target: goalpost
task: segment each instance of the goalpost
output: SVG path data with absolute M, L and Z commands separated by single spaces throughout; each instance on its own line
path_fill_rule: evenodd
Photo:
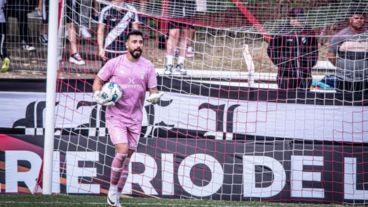
M 47 51 L 48 54 L 47 59 L 47 77 L 46 100 L 45 134 L 44 145 L 43 168 L 43 194 L 51 194 L 52 186 L 52 173 L 53 157 L 54 145 L 55 113 L 56 88 L 57 72 L 59 67 L 58 54 L 58 26 L 59 20 L 58 16 L 59 6 L 59 1 L 50 1 L 49 14 L 49 18 L 48 35 L 49 39 Z
M 366 204 L 368 200 L 367 181 L 368 177 L 367 162 L 368 124 L 367 89 L 363 88 L 356 92 L 335 90 L 328 75 L 336 75 L 336 67 L 331 66 L 327 58 L 328 42 L 336 31 L 344 28 L 350 11 L 357 3 L 353 1 L 326 0 L 322 1 L 295 1 L 291 4 L 274 0 L 250 1 L 230 0 L 200 0 L 180 1 L 157 0 L 126 1 L 135 8 L 141 21 L 140 28 L 144 34 L 143 56 L 152 61 L 156 68 L 159 89 L 166 92 L 158 106 L 146 103 L 139 147 L 131 159 L 129 178 L 123 192 L 130 195 L 179 198 L 247 201 L 254 200 L 284 202 L 357 203 Z M 66 30 L 65 20 L 57 27 L 57 1 L 50 1 L 50 18 L 49 29 L 46 124 L 43 166 L 43 194 L 59 193 L 74 194 L 106 194 L 109 186 L 110 166 L 114 153 L 105 122 L 105 108 L 95 103 L 92 92 L 92 81 L 101 66 L 96 38 L 97 34 L 97 23 L 92 17 L 111 5 L 111 1 L 97 0 L 96 5 L 78 1 L 71 8 L 76 16 L 90 18 L 89 28 L 92 38 L 82 39 L 81 21 L 75 23 L 78 51 L 86 65 L 77 65 L 69 62 L 71 43 L 62 31 Z M 307 36 L 318 39 L 318 47 L 304 54 L 274 62 L 267 51 L 271 39 L 288 35 L 295 36 L 301 35 L 288 24 L 290 20 L 289 11 L 293 8 L 303 9 L 303 22 L 312 32 L 299 40 L 306 41 Z M 164 75 L 168 31 L 173 25 L 186 27 L 194 31 L 194 35 L 187 39 L 188 46 L 179 45 L 175 50 L 185 50 L 185 65 L 188 75 Z M 311 86 L 307 88 L 279 88 L 277 75 L 279 67 L 303 58 L 307 61 L 317 57 L 318 63 L 308 66 L 312 74 Z M 125 12 L 127 7 L 112 6 Z M 360 4 L 364 11 L 368 10 L 367 4 Z M 286 43 L 282 50 L 289 49 Z M 61 17 L 68 18 L 64 12 Z M 174 53 L 175 58 L 181 54 Z

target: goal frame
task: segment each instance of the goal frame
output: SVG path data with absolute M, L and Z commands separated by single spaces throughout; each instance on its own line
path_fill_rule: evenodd
M 55 112 L 56 88 L 57 81 L 58 61 L 58 14 L 59 12 L 58 7 L 59 1 L 50 1 L 49 10 L 48 39 L 47 58 L 47 64 L 46 95 L 45 131 L 44 140 L 43 168 L 42 185 L 42 193 L 45 195 L 50 195 L 52 192 L 52 168 L 53 160 L 54 140 L 55 118 L 54 114 Z

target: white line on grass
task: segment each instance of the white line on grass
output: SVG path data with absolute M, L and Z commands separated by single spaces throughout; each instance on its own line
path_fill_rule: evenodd
M 22 204 L 49 205 L 53 204 L 64 205 L 69 205 L 73 203 L 69 202 L 34 202 L 16 201 L 3 201 L 5 202 L 1 202 L 1 204 Z M 163 203 L 159 203 L 156 205 L 165 206 L 188 206 L 205 207 L 209 207 L 214 206 L 213 204 L 211 205 L 200 204 L 200 205 L 194 203 L 190 204 L 191 203 L 175 204 L 169 203 L 167 204 Z M 104 205 L 107 203 L 103 202 L 79 202 L 73 204 L 84 205 Z M 154 204 L 150 203 L 125 203 L 123 202 L 120 204 L 125 205 L 144 206 L 151 206 Z M 232 207 L 234 206 L 221 205 L 221 207 Z

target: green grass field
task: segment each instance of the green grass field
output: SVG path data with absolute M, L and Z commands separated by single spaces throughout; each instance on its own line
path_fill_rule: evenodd
M 261 207 L 268 206 L 272 207 L 281 206 L 292 207 L 290 206 L 317 207 L 325 207 L 332 206 L 336 207 L 341 205 L 302 204 L 294 203 L 279 203 L 257 202 L 245 202 L 247 201 L 239 202 L 222 201 L 200 200 L 178 199 L 165 199 L 143 198 L 126 198 L 122 200 L 122 206 L 127 207 L 138 207 L 142 206 L 151 207 L 182 207 L 186 206 L 197 207 L 242 207 L 246 206 L 255 207 Z M 74 206 L 72 207 L 91 206 L 98 207 L 107 206 L 105 200 L 105 196 L 67 196 L 62 195 L 54 196 L 32 195 L 4 195 L 0 195 L 0 206 L 13 207 L 36 207 L 40 206 L 61 207 L 65 207 Z

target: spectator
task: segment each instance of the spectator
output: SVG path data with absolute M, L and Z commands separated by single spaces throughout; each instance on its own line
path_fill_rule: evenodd
M 330 42 L 328 55 L 329 59 L 336 67 L 336 88 L 340 90 L 359 91 L 367 88 L 368 76 L 368 30 L 365 26 L 366 17 L 363 10 L 360 6 L 351 10 L 351 14 L 349 18 L 349 26 L 345 28 L 333 36 Z
M 48 33 L 47 35 L 48 27 L 48 17 L 49 5 L 49 1 L 41 0 L 39 0 L 38 8 L 37 10 L 41 11 L 42 15 L 42 24 L 41 31 L 39 36 L 39 40 L 42 45 L 47 46 L 48 42 Z
M 188 40 L 191 40 L 191 32 L 192 26 L 185 24 L 177 22 L 171 21 L 169 24 L 169 36 L 167 41 L 166 50 L 165 70 L 164 74 L 166 75 L 177 74 L 186 75 L 187 71 L 185 70 L 184 65 L 187 47 Z M 169 8 L 169 16 L 176 18 L 180 18 L 193 16 L 195 15 L 196 5 L 195 1 L 189 0 L 182 1 L 176 0 L 171 0 Z M 179 52 L 176 65 L 174 66 L 175 48 L 177 47 L 179 48 Z
M 195 30 L 194 29 L 190 29 L 190 32 L 187 44 L 186 54 L 187 55 L 185 56 L 189 58 L 194 57 L 193 39 L 195 32 Z
M 138 0 L 139 10 L 140 12 L 147 13 L 149 9 L 152 9 L 148 7 L 148 4 L 149 0 Z
M 13 1 L 8 1 L 6 9 L 6 17 L 13 17 L 17 18 L 19 31 L 20 38 L 22 46 L 23 49 L 27 51 L 34 51 L 37 49 L 29 43 L 31 42 L 31 41 L 28 30 L 28 22 L 27 13 L 29 13 L 31 7 L 28 2 L 29 1 L 23 0 L 11 0 Z
M 94 23 L 98 23 L 99 15 L 100 12 L 103 5 L 101 6 L 99 2 L 96 0 L 94 0 L 93 3 L 93 7 L 91 13 L 92 17 L 91 15 L 91 21 Z
M 187 37 L 187 46 L 185 54 L 185 57 L 190 58 L 194 57 L 193 40 L 193 38 L 195 31 L 194 29 L 189 29 L 189 33 L 190 31 L 189 37 Z M 175 57 L 179 57 L 180 52 L 180 48 L 178 47 L 176 47 L 174 51 L 174 55 Z
M 42 8 L 43 0 L 29 0 L 30 4 L 30 7 L 31 5 L 33 9 L 35 6 L 35 8 L 32 12 L 28 13 L 29 16 L 27 17 L 33 18 L 42 19 Z
M 303 9 L 295 8 L 290 10 L 288 16 L 288 22 L 276 31 L 280 31 L 280 34 L 274 36 L 270 41 L 267 50 L 268 55 L 274 64 L 278 67 L 277 80 L 277 84 L 280 89 L 298 88 L 309 89 L 312 82 L 311 69 L 316 64 L 318 57 L 318 43 L 317 39 L 314 35 L 314 33 L 310 28 L 305 25 L 306 20 Z
M 77 6 L 75 1 L 73 0 L 66 0 L 66 4 L 65 8 L 66 12 L 66 27 L 69 43 L 70 41 L 70 53 L 69 62 L 78 65 L 85 65 L 85 61 L 82 58 L 78 51 L 77 42 L 77 35 L 75 25 L 77 24 L 79 17 Z
M 105 62 L 110 59 L 126 53 L 126 47 L 124 43 L 126 40 L 126 34 L 133 30 L 137 30 L 139 26 L 139 22 L 138 15 L 135 8 L 129 4 L 126 3 L 122 0 L 113 0 L 110 5 L 103 8 L 100 13 L 97 35 L 97 38 L 100 58 Z
M 93 3 L 92 0 L 80 0 L 80 25 L 79 30 L 80 34 L 83 39 L 89 39 L 91 38 L 91 34 L 89 31 L 89 26 L 90 22 L 89 22 L 91 18 L 92 4 Z
M 0 0 L 0 37 L 1 35 L 0 43 L 1 41 L 0 48 L 0 56 L 2 60 L 2 66 L 0 71 L 3 72 L 7 72 L 9 69 L 10 64 L 10 60 L 8 55 L 5 43 L 6 43 L 6 35 L 7 31 L 6 28 L 7 28 L 5 15 L 4 13 L 5 1 L 7 0 Z

